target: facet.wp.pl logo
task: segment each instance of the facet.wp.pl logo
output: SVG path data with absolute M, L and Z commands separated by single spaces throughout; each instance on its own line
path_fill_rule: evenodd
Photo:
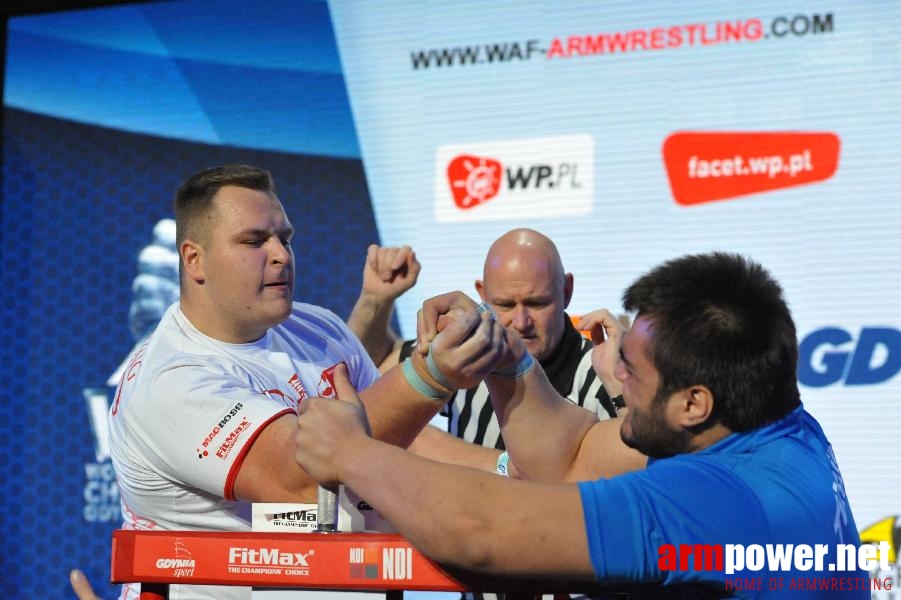
M 888 381 L 901 370 L 901 332 L 897 328 L 882 326 L 866 326 L 857 331 L 836 327 L 823 327 L 808 333 L 800 343 L 798 377 L 801 384 L 811 387 L 823 387 L 835 384 L 854 385 L 873 385 Z

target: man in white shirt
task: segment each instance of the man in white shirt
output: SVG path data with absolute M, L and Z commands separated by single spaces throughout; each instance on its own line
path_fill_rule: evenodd
M 130 356 L 111 407 L 110 445 L 120 489 L 125 528 L 179 530 L 250 530 L 251 502 L 315 502 L 318 485 L 293 459 L 297 407 L 309 396 L 336 397 L 331 373 L 342 362 L 369 411 L 373 436 L 406 447 L 453 391 L 430 378 L 426 361 L 420 356 L 378 378 L 378 371 L 356 338 L 338 317 L 326 309 L 293 301 L 295 278 L 291 240 L 294 233 L 267 171 L 246 165 L 228 165 L 202 170 L 185 181 L 175 194 L 176 244 L 180 259 L 180 301 L 169 308 L 154 333 Z M 436 343 L 450 348 L 471 336 L 488 339 L 504 335 L 499 325 L 486 316 L 474 328 L 451 325 Z M 185 586 L 171 591 L 179 598 L 249 598 L 249 588 Z M 474 361 L 467 357 L 466 375 L 453 381 L 453 385 L 473 385 L 497 357 L 490 351 Z M 124 586 L 123 597 L 136 597 L 138 586 Z M 493 457 L 488 455 L 486 468 L 493 467 Z

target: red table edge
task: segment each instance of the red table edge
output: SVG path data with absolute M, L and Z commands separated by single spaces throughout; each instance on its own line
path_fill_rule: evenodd
M 159 600 L 168 597 L 168 587 L 170 583 L 254 586 L 272 588 L 366 590 L 467 591 L 466 587 L 441 569 L 438 565 L 420 553 L 401 535 L 381 533 L 325 533 L 165 531 L 115 530 L 112 538 L 111 583 L 140 583 L 142 600 Z M 257 580 L 246 574 L 238 574 L 234 565 L 221 564 L 246 546 L 261 546 L 277 554 L 280 548 L 295 550 L 299 547 L 307 549 L 306 553 L 295 553 L 299 556 L 324 555 L 335 564 L 316 564 L 317 576 L 313 581 L 305 578 L 270 575 Z M 384 571 L 384 565 L 377 566 L 375 576 L 370 579 L 350 576 L 350 558 L 346 558 L 350 547 L 357 550 L 362 558 L 364 547 L 369 558 L 376 553 L 379 558 L 388 551 L 401 554 L 410 572 L 396 581 L 381 580 L 378 570 Z M 209 577 L 194 575 L 194 564 L 214 562 L 215 574 Z M 177 575 L 171 564 L 190 564 L 191 576 Z M 176 554 L 159 548 L 177 548 L 186 559 L 154 558 Z M 155 556 L 143 557 L 139 551 L 142 547 L 154 548 Z M 195 556 L 190 552 L 192 546 L 201 548 L 204 554 Z M 289 571 L 276 565 L 270 570 Z M 324 570 L 330 579 L 326 580 L 320 575 Z M 207 554 L 215 554 L 216 558 L 208 559 Z

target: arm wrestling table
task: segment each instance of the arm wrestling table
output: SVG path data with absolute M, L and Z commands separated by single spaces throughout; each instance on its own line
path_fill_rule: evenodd
M 318 590 L 386 591 L 388 600 L 402 600 L 404 591 L 474 591 L 513 592 L 520 598 L 540 598 L 541 593 L 556 593 L 569 600 L 568 592 L 591 593 L 595 599 L 624 600 L 632 595 L 619 586 L 612 588 L 584 581 L 511 579 L 462 572 L 451 575 L 419 552 L 399 534 L 379 533 L 324 533 L 157 531 L 115 530 L 112 538 L 111 583 L 141 583 L 141 600 L 168 600 L 168 587 L 172 583 L 245 586 Z
M 303 589 L 364 590 L 387 591 L 390 598 L 401 598 L 404 590 L 439 591 L 463 591 L 467 588 L 413 548 L 409 542 L 397 534 L 371 533 L 278 533 L 118 530 L 113 533 L 111 583 L 141 583 L 141 600 L 167 599 L 169 583 L 276 587 Z

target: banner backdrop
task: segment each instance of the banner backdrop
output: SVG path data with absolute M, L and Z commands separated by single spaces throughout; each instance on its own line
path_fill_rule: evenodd
M 717 250 L 745 253 L 765 265 L 783 285 L 798 326 L 801 348 L 800 378 L 805 405 L 820 420 L 835 447 L 859 526 L 901 511 L 901 478 L 896 476 L 901 424 L 901 285 L 901 204 L 899 171 L 892 167 L 901 152 L 901 62 L 897 38 L 901 6 L 887 2 L 837 7 L 823 2 L 647 3 L 628 7 L 598 2 L 436 2 L 424 6 L 332 0 L 331 8 L 380 235 L 386 244 L 411 243 L 424 267 L 418 286 L 401 299 L 399 314 L 405 333 L 413 332 L 416 308 L 424 298 L 456 287 L 472 293 L 490 242 L 514 226 L 534 227 L 553 238 L 576 281 L 571 314 L 606 307 L 620 310 L 620 294 L 633 279 L 660 261 L 687 253 Z
M 188 0 L 146 3 L 9 19 L 4 89 L 0 378 L 7 417 L 0 425 L 2 591 L 7 598 L 69 598 L 67 570 L 82 566 L 97 585 L 108 578 L 110 532 L 119 525 L 118 495 L 105 444 L 105 410 L 122 361 L 176 295 L 170 199 L 178 182 L 196 169 L 223 162 L 247 162 L 271 168 L 298 234 L 293 244 L 298 261 L 298 298 L 348 315 L 357 293 L 367 243 L 411 244 L 424 267 L 418 285 L 398 301 L 397 324 L 403 336 L 413 336 L 417 306 L 427 297 L 457 288 L 471 293 L 490 242 L 512 227 L 534 227 L 554 239 L 576 284 L 570 314 L 606 307 L 620 312 L 620 294 L 635 277 L 667 258 L 714 249 L 745 253 L 768 267 L 783 285 L 799 329 L 801 397 L 832 439 L 863 539 L 899 541 L 901 425 L 901 236 L 898 158 L 901 154 L 901 58 L 897 38 L 901 15 L 898 3 L 751 2 L 615 4 L 571 1 L 412 2 Z M 113 597 L 114 587 L 99 585 L 102 596 Z

